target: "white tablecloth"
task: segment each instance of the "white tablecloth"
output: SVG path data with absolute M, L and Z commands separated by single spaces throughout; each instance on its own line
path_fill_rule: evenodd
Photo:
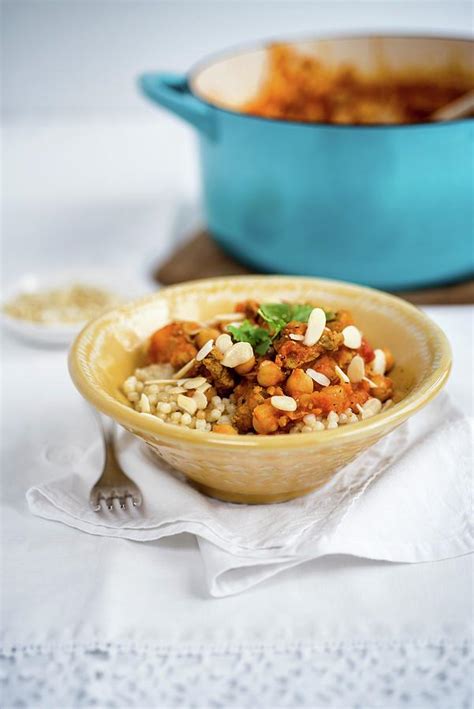
M 2 605 L 4 704 L 52 707 L 89 706 L 249 706 L 414 706 L 469 706 L 472 604 L 472 558 L 467 557 L 419 565 L 388 564 L 341 556 L 321 559 L 288 571 L 247 593 L 223 599 L 210 599 L 203 584 L 201 562 L 194 537 L 187 536 L 146 544 L 90 536 L 29 515 L 23 494 L 31 484 L 56 477 L 67 460 L 75 461 L 96 435 L 93 423 L 69 381 L 64 352 L 29 348 L 5 336 L 2 345 L 3 409 L 2 440 L 2 567 L 4 582 Z M 125 195 L 125 174 L 131 165 L 121 166 L 114 155 L 126 135 L 132 150 L 150 153 L 155 134 L 153 125 L 120 125 L 112 128 L 95 124 L 81 129 L 82 146 L 70 147 L 69 158 L 60 151 L 77 132 L 77 124 L 60 130 L 48 125 L 30 137 L 28 150 L 24 145 L 26 128 L 11 129 L 8 158 L 15 161 L 6 213 L 6 262 L 10 275 L 63 258 L 53 246 L 66 241 L 70 258 L 86 263 L 95 258 L 121 266 L 133 241 L 138 271 L 167 249 L 177 205 L 172 183 L 166 195 L 152 200 L 148 178 L 134 176 L 136 193 Z M 472 308 L 428 308 L 452 341 L 456 361 L 448 389 L 459 406 L 472 409 Z M 86 170 L 87 151 L 107 151 L 109 181 Z M 43 176 L 36 192 L 21 194 L 20 185 L 29 168 L 33 180 L 38 177 Z M 75 579 L 90 576 L 88 596 L 75 595 Z M 63 177 L 72 161 L 76 168 L 75 189 L 64 187 Z M 43 600 L 53 578 L 56 591 L 54 611 Z M 184 208 L 195 203 L 194 185 L 182 193 Z M 50 387 L 53 372 L 61 371 L 61 386 Z M 49 153 L 49 161 L 41 163 L 41 155 Z

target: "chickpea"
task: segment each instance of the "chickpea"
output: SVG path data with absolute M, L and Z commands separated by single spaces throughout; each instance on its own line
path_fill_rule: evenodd
M 267 434 L 272 433 L 278 430 L 278 418 L 281 412 L 278 412 L 269 402 L 258 405 L 253 411 L 252 423 L 256 432 L 260 434 Z
M 313 380 L 301 369 L 295 369 L 287 380 L 285 388 L 288 395 L 294 397 L 303 394 L 311 394 L 313 391 Z
M 386 363 L 386 372 L 388 372 L 393 368 L 394 364 L 394 357 L 391 351 L 387 348 L 382 348 L 383 351 L 385 355 Z
M 223 434 L 232 435 L 236 435 L 239 433 L 238 432 L 232 425 L 228 424 L 214 424 L 213 429 L 212 427 L 213 432 Z
M 215 340 L 221 333 L 214 328 L 203 328 L 196 336 L 195 341 L 198 348 L 202 348 L 206 343 L 208 341 L 211 339 Z
M 235 367 L 235 371 L 240 375 L 244 375 L 249 373 L 253 368 L 255 364 L 255 358 L 253 355 L 248 361 L 241 364 Z
M 376 388 L 370 389 L 370 395 L 378 399 L 382 402 L 386 401 L 388 399 L 393 397 L 393 384 L 390 378 L 386 377 L 382 375 L 372 374 L 371 379 L 376 386 Z
M 264 387 L 275 386 L 283 380 L 284 375 L 281 369 L 271 360 L 263 360 L 260 364 L 258 369 L 257 378 L 259 385 Z

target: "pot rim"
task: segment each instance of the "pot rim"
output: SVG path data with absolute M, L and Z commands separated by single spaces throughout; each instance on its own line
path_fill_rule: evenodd
M 365 32 L 344 32 L 304 35 L 288 35 L 284 38 L 276 36 L 239 44 L 210 53 L 193 64 L 186 74 L 187 85 L 190 92 L 195 98 L 216 111 L 256 121 L 285 125 L 296 125 L 310 129 L 320 127 L 343 131 L 357 129 L 365 131 L 387 129 L 392 130 L 410 130 L 427 128 L 438 129 L 471 122 L 473 118 L 464 118 L 448 121 L 410 123 L 406 124 L 386 124 L 382 123 L 360 124 L 353 123 L 339 124 L 324 121 L 312 122 L 252 115 L 235 109 L 222 107 L 202 96 L 195 88 L 195 81 L 200 73 L 211 66 L 219 60 L 265 48 L 274 43 L 289 44 L 314 40 L 340 40 L 363 39 L 371 40 L 382 39 L 399 39 L 452 41 L 472 44 L 474 50 L 474 38 L 467 35 L 441 34 L 423 34 L 407 32 L 402 32 L 393 34 L 374 30 L 369 33 Z

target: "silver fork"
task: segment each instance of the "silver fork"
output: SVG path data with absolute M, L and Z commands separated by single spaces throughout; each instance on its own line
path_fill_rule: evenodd
M 116 500 L 121 509 L 125 509 L 128 501 L 135 507 L 139 507 L 142 503 L 142 496 L 138 487 L 125 473 L 121 467 L 116 454 L 115 445 L 115 423 L 109 420 L 106 425 L 104 417 L 98 414 L 99 423 L 104 445 L 104 462 L 101 476 L 90 492 L 90 504 L 95 512 L 99 512 L 103 509 L 102 502 L 110 510 L 114 510 Z

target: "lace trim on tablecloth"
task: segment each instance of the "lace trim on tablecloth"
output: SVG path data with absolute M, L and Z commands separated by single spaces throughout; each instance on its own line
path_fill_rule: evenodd
M 0 655 L 2 706 L 54 709 L 69 709 L 95 706 L 121 709 L 126 707 L 170 709 L 176 707 L 188 709 L 203 707 L 244 709 L 306 706 L 312 709 L 324 708 L 417 707 L 470 709 L 472 705 L 473 652 L 471 643 L 466 641 L 456 644 L 446 642 L 414 643 L 369 643 L 329 645 L 304 645 L 289 647 L 243 647 L 225 650 L 193 649 L 176 651 L 153 648 L 141 649 L 112 644 L 50 648 L 35 646 L 4 650 Z

